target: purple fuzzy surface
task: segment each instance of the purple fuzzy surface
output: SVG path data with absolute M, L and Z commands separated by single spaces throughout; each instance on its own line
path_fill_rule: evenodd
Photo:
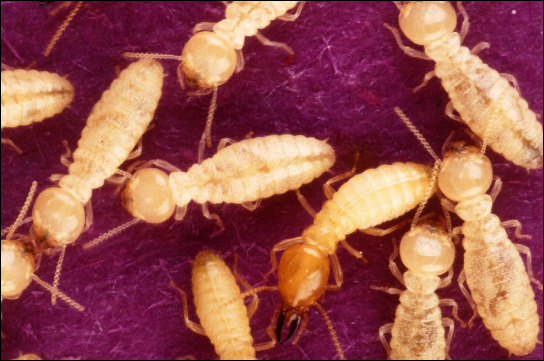
M 157 225 L 139 224 L 93 250 L 85 253 L 80 245 L 131 218 L 109 184 L 93 192 L 94 225 L 67 252 L 59 288 L 88 308 L 81 314 L 61 302 L 52 307 L 49 294 L 33 282 L 19 299 L 2 302 L 2 360 L 31 352 L 48 359 L 68 358 L 97 359 L 172 359 L 193 354 L 197 359 L 216 358 L 208 338 L 192 333 L 184 324 L 180 297 L 167 283 L 172 279 L 191 296 L 191 261 L 202 249 L 218 251 L 232 267 L 234 252 L 239 255 L 239 271 L 253 285 L 263 285 L 262 276 L 269 268 L 269 250 L 277 241 L 298 236 L 313 221 L 291 192 L 265 199 L 254 213 L 234 204 L 210 206 L 225 221 L 225 232 L 203 217 L 198 206 L 191 202 L 185 220 Z M 240 140 L 251 131 L 256 136 L 290 133 L 329 139 L 338 156 L 332 172 L 333 176 L 351 168 L 355 152 L 361 152 L 358 171 L 397 161 L 433 162 L 429 155 L 393 113 L 394 106 L 403 108 L 437 152 L 451 131 L 457 130 L 457 139 L 467 139 L 463 126 L 444 115 L 448 97 L 436 78 L 415 95 L 412 90 L 433 67 L 433 63 L 408 57 L 400 50 L 383 23 L 397 24 L 398 9 L 391 3 L 352 3 L 310 2 L 295 22 L 275 21 L 261 32 L 272 40 L 288 43 L 296 53 L 292 60 L 280 49 L 262 46 L 255 38 L 248 38 L 244 47 L 245 68 L 220 88 L 213 130 L 214 145 L 224 137 Z M 42 7 L 36 2 L 1 2 L 2 63 L 22 69 L 36 61 L 34 68 L 67 75 L 76 88 L 76 98 L 68 110 L 39 124 L 3 131 L 1 136 L 9 138 L 25 151 L 22 156 L 3 144 L 1 152 L 1 227 L 13 223 L 33 180 L 39 181 L 38 192 L 52 185 L 49 175 L 68 171 L 59 161 L 65 138 L 74 150 L 91 109 L 128 61 L 120 55 L 126 51 L 179 54 L 198 22 L 218 22 L 225 14 L 221 2 L 85 2 L 48 59 L 41 54 L 71 8 L 48 14 L 57 4 Z M 348 359 L 386 359 L 386 355 L 378 336 L 379 326 L 393 321 L 399 297 L 371 290 L 370 285 L 402 287 L 388 270 L 388 258 L 392 251 L 391 236 L 382 239 L 354 232 L 346 239 L 371 261 L 365 265 L 339 247 L 338 256 L 346 276 L 341 291 L 327 293 L 322 305 L 329 315 Z M 491 48 L 479 54 L 494 69 L 514 75 L 531 110 L 543 114 L 543 2 L 465 2 L 472 26 L 464 45 L 471 48 L 483 40 L 491 43 Z M 211 97 L 189 97 L 180 88 L 176 76 L 177 61 L 162 62 L 166 75 L 162 96 L 154 118 L 155 127 L 144 135 L 142 159 L 162 158 L 184 170 L 196 162 L 197 147 Z M 535 278 L 542 280 L 543 191 L 542 170 L 527 172 L 489 149 L 487 153 L 505 185 L 492 209 L 502 220 L 517 219 L 523 223 L 523 231 L 535 239 L 521 241 L 532 250 Z M 285 344 L 257 354 L 261 359 L 320 359 L 338 358 L 322 318 L 314 308 L 309 314 L 309 325 L 297 345 Z M 450 353 L 452 359 L 509 359 L 508 352 L 499 346 L 478 318 L 472 330 L 456 326 Z M 261 304 L 250 324 L 255 342 L 267 341 L 265 329 L 279 300 L 278 293 L 262 293 Z M 326 174 L 300 190 L 317 210 L 326 201 L 321 186 L 332 175 Z M 459 304 L 461 318 L 468 319 L 472 313 L 456 282 L 437 292 L 441 298 L 454 298 Z M 57 256 L 43 258 L 37 276 L 52 283 Z M 543 359 L 542 343 L 532 353 L 522 359 Z M 461 271 L 463 250 L 458 245 L 455 276 Z M 542 318 L 542 292 L 534 287 L 539 314 Z M 438 202 L 432 199 L 427 210 L 440 213 Z M 444 316 L 451 317 L 451 308 L 442 308 Z M 190 300 L 190 318 L 197 320 Z M 275 275 L 265 283 L 272 285 L 278 281 Z M 404 229 L 393 236 L 399 240 Z

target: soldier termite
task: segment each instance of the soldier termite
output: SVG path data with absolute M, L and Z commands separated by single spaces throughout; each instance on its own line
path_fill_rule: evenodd
M 439 299 L 434 290 L 450 285 L 453 274 L 452 267 L 455 255 L 455 248 L 448 235 L 440 224 L 430 221 L 425 221 L 406 233 L 400 242 L 400 256 L 402 261 L 409 270 L 402 275 L 393 259 L 399 256 L 399 251 L 395 244 L 394 252 L 389 259 L 389 266 L 393 274 L 408 289 L 404 291 L 394 288 L 370 286 L 371 288 L 384 291 L 388 293 L 400 295 L 400 304 L 397 309 L 395 321 L 379 328 L 379 335 L 390 360 L 413 360 L 417 359 L 438 360 L 446 360 L 454 331 L 454 322 L 449 318 L 442 318 L 439 306 L 453 306 L 453 316 L 464 325 L 457 315 L 457 303 L 452 299 Z M 392 333 L 390 346 L 385 338 L 385 333 Z M 437 276 L 449 271 L 448 277 L 441 279 Z M 445 337 L 445 327 L 449 328 L 448 337 Z
M 74 162 L 69 165 L 69 174 L 60 178 L 59 187 L 52 187 L 42 191 L 37 198 L 32 211 L 33 231 L 40 242 L 54 251 L 61 250 L 54 286 L 58 285 L 58 279 L 66 245 L 75 242 L 84 229 L 89 227 L 92 221 L 90 202 L 92 190 L 102 186 L 105 180 L 115 174 L 119 166 L 127 159 L 139 155 L 138 151 L 131 153 L 152 119 L 162 91 L 163 69 L 159 63 L 151 59 L 142 59 L 126 68 L 104 93 L 89 115 L 86 126 L 83 130 L 76 150 L 73 155 Z M 87 215 L 83 207 L 88 204 Z M 67 159 L 61 159 L 67 166 Z
M 399 20 L 400 28 L 407 37 L 416 44 L 425 46 L 425 53 L 404 46 L 397 30 L 384 23 L 393 33 L 399 45 L 407 55 L 436 62 L 435 70 L 426 75 L 423 84 L 416 89 L 422 88 L 433 76 L 439 77 L 451 100 L 446 109 L 446 113 L 453 118 L 467 124 L 483 141 L 512 162 L 528 169 L 541 169 L 543 164 L 543 134 L 542 125 L 537 121 L 535 113 L 529 109 L 526 101 L 521 97 L 515 78 L 509 74 L 500 74 L 483 63 L 476 54 L 483 49 L 488 48 L 490 44 L 483 42 L 477 45 L 472 51 L 461 45 L 469 29 L 468 15 L 459 1 L 458 7 L 464 18 L 460 33 L 454 32 L 457 21 L 455 11 L 449 2 L 417 2 L 407 2 L 402 6 L 398 5 L 400 10 Z M 453 115 L 454 108 L 458 111 L 461 117 Z M 513 83 L 515 87 L 510 86 L 509 81 Z
M 213 90 L 213 94 L 205 129 L 199 144 L 198 158 L 200 163 L 203 158 L 205 146 L 211 147 L 211 127 L 217 100 L 217 88 L 229 80 L 236 69 L 237 73 L 245 67 L 242 53 L 245 37 L 254 35 L 265 45 L 283 48 L 290 54 L 295 54 L 286 44 L 271 41 L 265 38 L 258 30 L 267 27 L 274 18 L 292 22 L 297 19 L 305 2 L 289 1 L 260 2 L 252 1 L 250 2 L 234 2 L 227 4 L 225 11 L 225 19 L 217 23 L 201 23 L 196 25 L 193 30 L 193 35 L 184 47 L 181 56 L 164 54 L 138 53 L 127 52 L 122 55 L 131 58 L 147 58 L 181 60 L 177 73 L 180 83 L 183 87 L 184 80 L 192 87 L 198 89 L 196 94 L 207 94 Z M 285 13 L 298 5 L 297 13 L 289 14 Z
M 249 321 L 257 309 L 259 301 L 256 293 L 267 290 L 277 290 L 276 287 L 261 286 L 253 289 L 238 273 L 236 269 L 236 260 L 233 274 L 223 260 L 217 255 L 209 251 L 203 251 L 198 254 L 193 264 L 192 281 L 194 302 L 201 325 L 190 320 L 188 314 L 187 295 L 170 280 L 170 285 L 175 288 L 181 293 L 183 304 L 184 318 L 186 326 L 194 332 L 209 338 L 221 360 L 256 360 L 255 352 L 266 350 L 275 346 L 276 342 L 271 327 L 267 331 L 272 340 L 259 344 L 254 344 L 249 325 Z M 251 303 L 246 307 L 243 300 L 248 296 L 253 296 Z M 242 294 L 236 280 L 240 282 L 248 290 Z
M 56 74 L 44 71 L 16 69 L 1 71 L 1 129 L 28 125 L 35 122 L 40 122 L 59 113 L 70 104 L 74 96 L 74 90 L 72 85 L 67 79 Z M 15 148 L 19 153 L 22 153 L 19 148 L 9 140 L 2 138 L 2 144 L 8 144 Z
M 501 222 L 497 216 L 491 213 L 491 207 L 502 187 L 501 179 L 497 177 L 490 195 L 486 194 L 494 178 L 491 162 L 479 149 L 461 142 L 454 142 L 444 156 L 438 176 L 438 187 L 449 200 L 443 199 L 442 204 L 465 221 L 462 227 L 454 229 L 453 234 L 464 234 L 463 245 L 465 249 L 464 268 L 458 279 L 459 285 L 474 311 L 474 315 L 469 322 L 470 326 L 477 314 L 481 315 L 485 326 L 490 330 L 493 337 L 511 353 L 521 357 L 530 353 L 535 349 L 539 329 L 539 320 L 535 298 L 530 282 L 534 282 L 542 290 L 542 284 L 534 278 L 531 263 L 531 253 L 528 247 L 510 242 L 504 227 L 516 227 L 515 236 L 519 238 L 532 238 L 521 234 L 521 223 L 516 220 Z M 396 112 L 428 150 L 432 149 L 406 116 L 397 107 Z M 527 255 L 527 271 L 520 256 L 520 252 Z M 472 292 L 472 297 L 463 285 L 466 280 Z M 450 201 L 457 202 L 456 206 Z
M 30 205 L 37 186 L 37 182 L 33 182 L 26 200 L 16 220 L 12 226 L 2 231 L 1 252 L 1 299 L 16 299 L 20 296 L 33 280 L 50 292 L 60 298 L 71 306 L 79 311 L 83 311 L 84 307 L 67 296 L 54 287 L 46 283 L 34 274 L 37 269 L 41 255 L 39 247 L 35 244 L 33 239 L 21 236 L 15 234 L 16 229 L 21 225 Z M 5 240 L 4 238 L 4 232 L 6 235 Z M 36 263 L 36 256 L 38 259 Z
M 272 135 L 234 142 L 228 138 L 219 142 L 218 151 L 214 156 L 194 165 L 185 173 L 163 160 L 154 160 L 142 165 L 127 183 L 122 195 L 124 206 L 136 219 L 111 231 L 84 245 L 86 249 L 90 248 L 141 220 L 151 223 L 160 223 L 170 218 L 178 206 L 176 219 L 181 220 L 185 214 L 188 203 L 192 200 L 203 205 L 203 214 L 209 219 L 215 219 L 221 228 L 224 228 L 218 215 L 208 213 L 207 202 L 215 204 L 224 203 L 240 204 L 250 210 L 254 210 L 263 198 L 297 189 L 328 171 L 335 161 L 335 153 L 332 147 L 324 141 L 309 137 L 288 135 Z M 171 172 L 169 176 L 164 172 L 156 168 L 148 168 L 153 164 Z M 226 146 L 229 142 L 234 144 Z
M 382 223 L 399 217 L 429 197 L 434 187 L 430 186 L 432 169 L 426 166 L 413 163 L 395 163 L 391 165 L 383 165 L 375 169 L 370 169 L 353 177 L 335 192 L 330 184 L 354 175 L 354 169 L 344 174 L 335 177 L 326 182 L 324 190 L 328 200 L 318 214 L 314 212 L 300 194 L 299 198 L 305 207 L 314 217 L 314 223 L 303 231 L 300 237 L 284 240 L 275 245 L 271 252 L 272 268 L 268 275 L 278 268 L 275 253 L 284 250 L 279 266 L 278 277 L 280 294 L 282 302 L 276 330 L 278 341 L 285 342 L 293 336 L 306 313 L 312 305 L 317 305 L 317 299 L 323 295 L 326 290 L 338 290 L 343 282 L 343 273 L 336 255 L 337 246 L 339 242 L 353 255 L 358 258 L 363 258 L 362 254 L 351 247 L 345 240 L 345 236 L 358 230 L 373 235 L 385 235 L 397 229 L 406 222 L 402 222 L 386 230 L 381 230 L 373 227 Z M 291 329 L 286 340 L 281 341 L 281 332 L 286 318 Z M 336 284 L 327 286 L 331 264 Z M 336 348 L 341 351 L 338 343 Z

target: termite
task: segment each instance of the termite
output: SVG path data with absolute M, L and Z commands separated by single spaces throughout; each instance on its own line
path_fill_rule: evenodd
M 61 292 L 55 287 L 48 284 L 35 275 L 41 255 L 39 247 L 35 245 L 32 239 L 14 234 L 17 228 L 21 225 L 30 205 L 37 186 L 34 181 L 24 204 L 16 220 L 13 225 L 5 230 L 7 235 L 1 241 L 1 299 L 17 299 L 30 284 L 33 280 L 50 292 L 60 298 L 71 306 L 79 311 L 83 311 L 84 307 Z M 36 263 L 36 255 L 39 259 Z M 4 230 L 1 235 L 4 236 Z
M 300 14 L 305 2 L 291 1 L 237 1 L 227 4 L 224 19 L 217 23 L 202 22 L 196 25 L 193 30 L 193 35 L 183 48 L 181 56 L 162 54 L 134 53 L 128 52 L 122 55 L 131 58 L 144 58 L 169 59 L 181 61 L 177 70 L 179 81 L 183 88 L 184 78 L 188 85 L 197 89 L 197 94 L 209 94 L 213 89 L 213 94 L 205 129 L 199 144 L 199 163 L 203 158 L 205 143 L 209 149 L 212 145 L 211 138 L 211 128 L 217 100 L 217 88 L 228 81 L 234 73 L 242 70 L 244 66 L 242 50 L 246 37 L 255 35 L 263 44 L 282 48 L 290 54 L 294 54 L 293 50 L 285 44 L 271 41 L 264 37 L 258 30 L 266 27 L 275 19 L 290 21 L 296 20 Z M 298 8 L 295 14 L 286 14 L 290 9 L 294 8 L 298 3 Z
M 230 139 L 223 139 L 219 144 L 217 153 L 212 157 L 190 167 L 187 172 L 182 172 L 174 166 L 162 160 L 153 160 L 142 165 L 127 183 L 122 193 L 123 204 L 135 219 L 111 231 L 84 245 L 86 249 L 90 248 L 141 220 L 150 223 L 161 223 L 170 218 L 177 207 L 176 220 L 183 220 L 188 203 L 192 200 L 202 205 L 203 213 L 206 218 L 216 220 L 221 228 L 224 228 L 218 215 L 208 213 L 207 202 L 215 204 L 226 203 L 239 204 L 252 211 L 257 207 L 262 199 L 292 190 L 296 190 L 329 170 L 335 161 L 335 150 L 324 141 L 309 137 L 288 135 L 272 135 L 234 142 Z M 158 168 L 149 168 L 152 164 L 171 172 L 169 176 Z
M 410 56 L 436 62 L 435 70 L 426 74 L 423 83 L 416 90 L 426 85 L 429 80 L 435 76 L 439 77 L 451 100 L 446 107 L 446 113 L 454 119 L 467 124 L 475 134 L 496 151 L 515 164 L 530 169 L 540 169 L 543 165 L 543 126 L 537 121 L 535 113 L 529 109 L 528 104 L 520 95 L 517 82 L 512 75 L 499 73 L 482 62 L 476 54 L 480 51 L 489 47 L 489 43 L 483 42 L 474 47 L 472 51 L 461 45 L 469 29 L 468 15 L 459 1 L 458 7 L 464 18 L 460 33 L 454 32 L 457 22 L 455 10 L 449 2 L 406 2 L 403 6 L 397 4 L 400 10 L 399 24 L 402 31 L 413 43 L 424 46 L 425 52 L 420 51 L 404 46 L 397 30 L 384 23 L 394 34 L 398 44 L 404 52 Z M 454 108 L 459 112 L 460 117 L 453 115 Z
M 61 112 L 70 104 L 74 96 L 74 89 L 72 85 L 66 78 L 54 73 L 43 71 L 17 69 L 1 71 L 1 129 L 14 127 L 25 126 L 35 122 L 40 122 Z M 9 140 L 2 138 L 2 144 L 8 144 L 15 148 L 19 153 L 23 152 Z
M 92 224 L 92 215 L 90 204 L 92 190 L 101 187 L 106 179 L 118 172 L 117 168 L 127 159 L 139 154 L 131 152 L 151 121 L 161 95 L 163 79 L 163 67 L 153 59 L 142 59 L 126 68 L 104 93 L 89 115 L 86 126 L 83 130 L 78 146 L 73 155 L 73 163 L 69 164 L 68 175 L 61 176 L 58 187 L 51 187 L 41 192 L 37 198 L 32 211 L 33 225 L 32 229 L 39 241 L 46 247 L 51 247 L 55 251 L 60 249 L 61 253 L 55 277 L 55 286 L 57 285 L 61 265 L 67 245 L 74 243 L 82 232 Z M 87 205 L 87 214 L 83 208 Z M 66 164 L 67 160 L 60 158 Z
M 12 360 L 42 360 L 38 355 L 34 354 L 24 354 Z
M 371 235 L 385 235 L 401 227 L 405 222 L 400 223 L 386 230 L 374 228 L 374 226 L 399 217 L 427 199 L 435 188 L 429 186 L 434 175 L 430 167 L 414 163 L 395 163 L 368 170 L 354 177 L 354 169 L 344 174 L 334 177 L 324 184 L 324 191 L 328 199 L 320 212 L 316 214 L 300 194 L 299 199 L 314 218 L 313 224 L 306 228 L 300 237 L 285 240 L 276 244 L 271 252 L 272 269 L 267 275 L 271 274 L 278 268 L 275 253 L 284 250 L 279 266 L 278 273 L 279 289 L 282 302 L 276 330 L 278 340 L 285 343 L 294 335 L 304 315 L 304 328 L 307 320 L 306 313 L 312 305 L 318 305 L 316 301 L 328 290 L 338 290 L 343 282 L 343 274 L 336 254 L 337 246 L 339 242 L 355 257 L 364 259 L 362 253 L 357 251 L 346 242 L 346 236 L 358 230 Z M 330 184 L 352 176 L 336 193 Z M 287 318 L 290 330 L 286 339 L 281 341 L 282 326 Z M 331 265 L 336 285 L 327 285 Z
M 400 242 L 400 258 L 408 270 L 402 276 L 394 260 L 399 256 L 399 250 L 395 245 L 394 250 L 389 259 L 389 266 L 393 275 L 408 289 L 404 291 L 395 288 L 370 286 L 374 289 L 400 295 L 400 304 L 397 308 L 395 322 L 381 326 L 378 333 L 390 360 L 442 360 L 446 359 L 453 335 L 454 329 L 454 321 L 449 318 L 442 318 L 440 306 L 453 306 L 453 316 L 462 323 L 457 314 L 458 304 L 452 299 L 439 299 L 435 291 L 450 284 L 453 273 L 452 267 L 455 256 L 455 248 L 448 235 L 441 224 L 431 221 L 425 221 L 406 233 Z M 392 334 L 390 346 L 385 337 L 386 332 Z M 437 277 L 446 272 L 450 274 L 442 279 Z M 445 334 L 445 326 L 449 329 L 447 338 Z
M 469 323 L 469 327 L 478 314 L 482 317 L 484 324 L 491 332 L 492 337 L 511 353 L 521 357 L 530 353 L 535 349 L 539 332 L 537 308 L 530 282 L 534 282 L 542 291 L 542 284 L 534 278 L 531 263 L 532 256 L 528 247 L 510 242 L 504 227 L 516 227 L 515 236 L 519 238 L 533 238 L 521 233 L 521 223 L 517 220 L 502 221 L 491 212 L 492 205 L 502 188 L 502 181 L 497 176 L 490 194 L 486 194 L 492 183 L 494 177 L 491 162 L 477 147 L 460 142 L 453 142 L 444 156 L 438 175 L 438 188 L 448 199 L 442 199 L 443 206 L 456 214 L 465 221 L 462 227 L 454 228 L 453 234 L 464 234 L 463 245 L 465 249 L 464 268 L 458 278 L 460 288 L 472 307 L 474 314 Z M 427 142 L 400 109 L 396 109 L 398 115 L 431 153 L 436 160 L 437 158 Z M 519 254 L 527 254 L 527 271 Z M 464 286 L 465 280 L 472 292 L 472 297 Z M 444 151 L 449 141 L 444 146 Z
M 257 344 L 253 343 L 249 321 L 257 309 L 259 301 L 257 293 L 266 290 L 277 290 L 277 287 L 262 286 L 253 288 L 237 273 L 235 260 L 234 274 L 219 256 L 209 251 L 203 251 L 198 254 L 193 264 L 192 275 L 193 296 L 197 315 L 202 325 L 189 320 L 187 295 L 170 280 L 170 285 L 178 290 L 182 296 L 185 325 L 194 332 L 209 338 L 221 360 L 256 360 L 256 351 L 266 350 L 275 346 L 276 342 L 270 328 L 267 331 L 272 341 Z M 242 294 L 236 280 L 240 282 L 248 290 Z M 247 308 L 244 304 L 244 298 L 254 296 Z

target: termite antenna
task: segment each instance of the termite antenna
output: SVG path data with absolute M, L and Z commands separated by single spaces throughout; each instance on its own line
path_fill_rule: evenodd
M 91 241 L 90 241 L 83 245 L 83 250 L 88 250 L 98 245 L 104 241 L 123 231 L 141 221 L 140 220 L 139 218 L 135 218 L 130 221 L 115 228 L 103 234 Z
M 53 287 L 35 275 L 32 275 L 33 279 L 41 286 L 53 294 L 57 295 L 58 297 L 59 298 L 65 302 L 73 308 L 79 311 L 83 311 L 86 309 L 82 305 L 72 299 L 57 289 Z
M 403 7 L 402 5 L 402 1 L 393 1 L 393 2 L 400 12 L 401 10 L 402 12 Z
M 217 97 L 218 87 L 216 84 L 213 89 L 212 101 L 211 102 L 207 118 L 205 129 L 203 133 L 199 144 L 198 157 L 198 161 L 199 165 L 202 162 L 204 153 L 205 145 L 206 142 L 207 147 L 210 148 L 212 144 L 211 139 L 211 128 L 213 121 L 213 119 L 217 104 Z
M 26 224 L 32 221 L 32 217 L 31 216 L 24 219 L 24 220 L 20 222 L 19 226 Z M 1 230 L 1 236 L 3 236 L 7 234 L 11 228 L 13 226 L 9 226 Z
M 26 218 L 23 222 L 23 218 L 26 214 L 31 203 L 37 187 L 37 183 L 35 180 L 32 184 L 24 204 L 18 216 L 12 226 L 8 229 L 6 239 L 10 239 L 18 227 L 23 224 L 28 220 Z M 2 231 L 2 235 L 5 233 Z
M 414 229 L 418 223 L 419 218 L 428 200 L 431 196 L 435 187 L 439 169 L 441 165 L 441 161 L 439 160 L 435 162 L 435 163 L 430 181 L 425 193 L 423 201 L 419 205 L 411 225 L 411 229 Z
M 337 351 L 341 360 L 345 360 L 345 357 L 335 331 L 331 322 L 325 310 L 316 302 L 314 305 L 322 315 L 326 323 L 332 339 L 335 345 Z
M 49 56 L 52 50 L 64 32 L 83 4 L 83 1 L 78 1 L 77 5 L 75 7 L 63 23 L 59 28 L 54 36 L 48 45 L 44 53 L 45 57 Z
M 53 288 L 57 289 L 60 281 L 60 277 L 62 266 L 64 260 L 66 248 L 66 245 L 63 245 L 56 268 L 54 277 Z M 57 295 L 53 292 L 51 301 L 52 305 L 56 305 L 56 303 Z
M 177 55 L 168 54 L 152 53 L 145 53 L 127 52 L 123 52 L 122 55 L 123 57 L 137 59 L 162 59 L 175 60 L 182 61 L 182 57 Z

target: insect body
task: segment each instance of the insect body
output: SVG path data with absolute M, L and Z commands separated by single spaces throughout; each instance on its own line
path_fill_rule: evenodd
M 278 272 L 279 288 L 282 301 L 282 311 L 278 319 L 277 338 L 281 339 L 281 331 L 286 317 L 291 327 L 287 340 L 292 337 L 300 323 L 301 318 L 323 293 L 328 289 L 338 289 L 343 281 L 342 271 L 335 254 L 338 242 L 342 243 L 347 250 L 358 258 L 362 258 L 361 254 L 353 249 L 345 241 L 346 235 L 361 229 L 373 235 L 385 234 L 398 228 L 399 224 L 387 231 L 374 230 L 370 232 L 372 227 L 398 217 L 413 208 L 427 198 L 431 176 L 431 168 L 413 163 L 395 163 L 391 165 L 383 165 L 375 169 L 371 169 L 353 177 L 335 193 L 329 183 L 354 175 L 352 171 L 332 179 L 325 185 L 325 192 L 329 199 L 314 219 L 314 223 L 304 230 L 301 237 L 286 240 L 277 244 L 271 252 L 272 272 L 276 269 L 277 263 L 274 253 L 286 249 L 281 259 Z M 330 268 L 328 257 L 330 257 L 336 282 L 336 286 L 327 286 Z
M 198 254 L 193 264 L 192 279 L 194 302 L 201 326 L 190 321 L 188 317 L 186 294 L 178 289 L 182 294 L 183 298 L 185 319 L 187 326 L 195 332 L 208 336 L 221 360 L 252 360 L 256 359 L 255 351 L 271 348 L 275 345 L 274 341 L 254 346 L 249 325 L 249 319 L 253 313 L 248 317 L 248 311 L 243 301 L 246 294 L 242 294 L 234 276 L 224 261 L 212 252 L 205 251 Z M 275 290 L 275 288 L 263 286 L 257 289 L 251 289 L 248 293 L 254 295 L 260 290 Z
M 402 277 L 393 259 L 399 254 L 397 248 L 390 259 L 390 267 L 399 281 L 406 285 L 407 290 L 372 287 L 393 294 L 400 294 L 400 304 L 397 308 L 395 322 L 380 327 L 380 338 L 391 360 L 442 360 L 446 359 L 454 327 L 453 319 L 442 318 L 439 305 L 443 304 L 452 305 L 456 317 L 457 305 L 452 299 L 439 300 L 434 290 L 450 284 L 451 278 L 446 277 L 442 281 L 438 276 L 451 269 L 456 249 L 441 226 L 433 222 L 427 222 L 417 226 L 406 234 L 401 241 L 400 248 L 400 256 L 408 270 Z M 391 345 L 389 346 L 384 336 L 385 333 L 392 333 Z M 446 342 L 444 326 L 450 328 L 449 335 Z
M 528 104 L 514 87 L 509 84 L 507 78 L 515 82 L 511 75 L 499 73 L 482 62 L 475 53 L 490 45 L 482 42 L 472 52 L 461 44 L 469 29 L 468 16 L 461 5 L 460 9 L 465 17 L 461 33 L 454 32 L 456 24 L 456 13 L 449 2 L 409 2 L 403 6 L 399 18 L 400 27 L 406 36 L 415 43 L 425 47 L 425 54 L 406 47 L 402 43 L 395 29 L 392 29 L 399 43 L 408 55 L 436 61 L 435 71 L 426 75 L 423 85 L 434 75 L 442 79 L 442 84 L 449 95 L 453 106 L 459 113 L 462 119 L 479 137 L 496 151 L 512 162 L 528 169 L 541 169 L 543 164 L 543 133 L 542 126 L 536 119 L 536 114 L 528 108 Z M 448 105 L 447 113 L 452 111 Z
M 15 127 L 28 125 L 34 122 L 40 122 L 59 113 L 70 104 L 74 96 L 74 90 L 72 85 L 67 79 L 56 74 L 43 71 L 17 69 L 17 70 L 1 71 L 1 128 L 10 127 Z

